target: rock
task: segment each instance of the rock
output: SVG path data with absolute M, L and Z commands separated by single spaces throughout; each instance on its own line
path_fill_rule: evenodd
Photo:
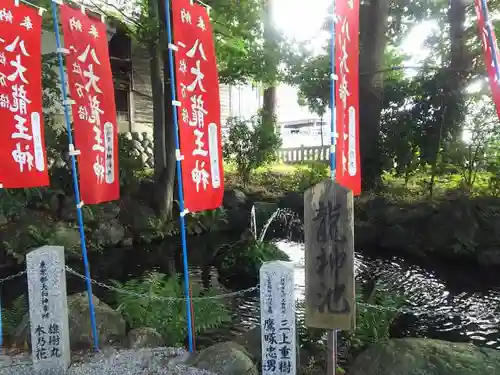
M 72 348 L 78 348 L 83 347 L 88 348 L 92 341 L 90 318 L 87 294 L 84 292 L 68 296 L 70 342 Z M 125 322 L 120 313 L 116 311 L 93 295 L 93 301 L 100 346 L 108 346 L 114 343 L 123 342 L 126 336 L 126 327 Z
M 96 230 L 92 234 L 93 237 L 97 244 L 101 246 L 113 246 L 118 244 L 122 242 L 125 236 L 125 229 L 123 225 L 116 219 L 113 219 L 105 221 L 100 221 Z
M 61 213 L 61 219 L 72 222 L 76 221 L 77 217 L 76 205 L 75 200 L 73 197 L 64 197 L 62 204 Z
M 150 219 L 155 217 L 155 213 L 153 209 L 144 203 L 137 201 L 132 200 L 126 202 L 122 207 L 120 213 L 120 222 L 130 227 L 133 232 L 138 236 L 144 231 L 148 230 L 150 226 Z
M 2 213 L 0 213 L 0 226 L 2 226 L 8 223 L 8 220 L 6 216 Z
M 144 327 L 131 330 L 127 336 L 128 346 L 130 349 L 149 348 L 163 347 L 165 343 L 162 337 L 156 330 L 151 328 Z
M 52 233 L 45 243 L 59 246 L 64 246 L 66 252 L 77 251 L 80 247 L 81 243 L 79 229 L 67 223 L 60 222 L 55 224 L 52 228 Z
M 188 360 L 187 365 L 193 366 L 205 370 L 221 375 L 258 375 L 259 372 L 256 366 L 250 358 L 244 347 L 233 342 L 226 342 L 222 343 L 218 343 L 203 350 Z
M 383 343 L 372 345 L 358 356 L 350 369 L 349 374 L 356 375 L 481 375 L 485 374 L 500 375 L 500 351 L 476 347 L 470 344 L 462 343 L 453 343 L 436 340 L 408 338 L 410 339 L 396 339 Z
M 254 361 L 257 362 L 261 359 L 261 332 L 260 325 L 240 335 L 235 338 L 235 342 L 245 348 L 245 349 L 249 354 Z
M 68 296 L 70 343 L 72 349 L 86 349 L 92 346 L 92 338 L 88 300 L 86 292 L 82 292 Z M 114 310 L 96 297 L 93 295 L 93 301 L 100 346 L 105 347 L 111 344 L 124 342 L 126 337 L 126 325 L 120 313 Z M 26 314 L 22 322 L 16 330 L 15 341 L 20 348 L 26 343 L 31 344 L 31 337 L 29 327 L 29 315 Z
M 143 140 L 143 135 L 137 132 L 132 132 L 132 136 L 133 140 L 136 140 L 140 142 Z
M 120 206 L 117 204 L 113 202 L 107 202 L 105 203 L 101 203 L 98 207 L 99 211 L 95 218 L 98 220 L 109 220 L 114 219 L 119 217 L 120 211 Z
M 223 204 L 224 208 L 229 209 L 234 209 L 239 207 L 245 205 L 247 198 L 244 192 L 241 191 L 237 189 L 228 189 L 224 191 Z
M 144 148 L 139 140 L 132 140 L 133 148 L 137 150 L 141 153 L 144 153 L 145 149 Z
M 289 209 L 295 213 L 297 213 L 301 218 L 304 214 L 304 196 L 302 193 L 294 192 L 286 192 L 279 202 L 279 208 L 285 208 Z

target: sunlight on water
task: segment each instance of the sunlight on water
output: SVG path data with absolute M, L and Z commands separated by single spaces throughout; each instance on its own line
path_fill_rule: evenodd
M 355 269 L 357 282 L 362 284 L 370 280 L 376 280 L 384 289 L 404 296 L 407 302 L 401 328 L 402 334 L 407 333 L 411 335 L 418 333 L 431 337 L 462 341 L 471 340 L 477 344 L 500 348 L 500 334 L 498 328 L 500 321 L 500 291 L 496 289 L 481 291 L 452 291 L 432 273 L 414 265 L 409 265 L 398 259 L 390 261 L 378 259 L 369 259 L 356 253 L 355 262 Z M 289 255 L 295 266 L 295 279 L 297 298 L 304 299 L 305 283 L 304 244 L 290 241 L 277 241 L 278 247 Z

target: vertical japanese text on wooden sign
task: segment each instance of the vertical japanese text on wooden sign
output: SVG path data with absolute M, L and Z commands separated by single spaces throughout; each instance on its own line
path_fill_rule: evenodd
M 335 69 L 338 77 L 335 103 L 337 143 L 336 158 L 336 179 L 339 184 L 352 190 L 355 196 L 361 193 L 361 181 L 359 137 L 359 5 L 359 0 L 348 0 L 346 1 L 337 1 L 335 9 L 336 20 L 335 29 L 335 48 L 336 54 Z
M 89 17 L 79 9 L 75 9 L 67 5 L 61 5 L 61 19 L 67 55 L 66 61 L 71 98 L 74 102 L 72 106 L 76 147 L 81 153 L 78 159 L 81 199 L 87 204 L 94 204 L 119 199 L 119 181 L 117 123 L 113 81 L 108 48 L 107 28 L 100 18 Z
M 177 92 L 180 142 L 180 152 L 183 158 L 182 163 L 182 177 L 184 192 L 185 207 L 191 212 L 214 209 L 222 204 L 224 185 L 221 138 L 219 86 L 213 35 L 209 17 L 205 8 L 188 0 L 174 0 L 172 4 L 173 32 L 176 49 L 174 56 Z
M 355 327 L 355 303 L 353 209 L 352 192 L 347 189 L 328 179 L 307 190 L 304 197 L 305 210 L 304 215 L 306 279 L 306 322 L 308 326 L 320 328 L 350 330 Z
M 41 26 L 42 18 L 37 9 L 20 3 L 15 4 L 14 0 L 3 0 L 0 6 L 0 116 L 3 125 L 0 134 L 0 188 L 16 188 L 45 186 L 49 184 L 44 136 L 44 127 L 42 111 L 41 52 Z
M 266 263 L 260 268 L 261 302 L 261 325 L 262 347 L 262 375 L 287 374 L 296 374 L 296 340 L 295 317 L 294 274 L 293 264 L 287 262 L 277 261 Z

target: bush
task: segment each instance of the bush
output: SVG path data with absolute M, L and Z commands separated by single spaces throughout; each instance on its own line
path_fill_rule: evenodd
M 224 157 L 233 160 L 236 165 L 236 170 L 244 185 L 248 184 L 252 170 L 253 170 L 265 164 L 276 160 L 276 153 L 281 145 L 281 139 L 278 133 L 277 135 L 275 123 L 263 124 L 261 116 L 253 116 L 251 120 L 242 120 L 235 118 L 228 120 L 228 126 L 229 130 L 227 135 L 224 139 Z
M 241 286 L 253 286 L 258 283 L 260 266 L 264 263 L 275 260 L 290 261 L 288 255 L 278 248 L 275 244 L 268 242 L 263 242 L 256 239 L 252 236 L 248 236 L 235 245 L 221 249 L 217 256 L 216 262 L 219 274 L 223 278 L 227 281 L 235 281 Z
M 177 278 L 168 278 L 162 273 L 151 273 L 141 278 L 130 280 L 124 284 L 113 282 L 117 288 L 133 293 L 129 294 L 117 293 L 118 310 L 123 314 L 126 320 L 132 328 L 146 327 L 155 329 L 162 335 L 168 346 L 183 346 L 187 335 L 188 327 L 186 316 L 186 303 L 184 297 L 184 288 Z M 226 306 L 218 299 L 193 299 L 192 302 L 195 320 L 195 333 L 200 333 L 209 329 L 216 328 L 230 319 Z M 197 286 L 193 285 L 192 294 L 194 298 L 202 296 L 202 291 Z M 214 290 L 203 293 L 206 297 L 215 295 Z M 137 294 L 149 296 L 142 298 L 138 297 Z

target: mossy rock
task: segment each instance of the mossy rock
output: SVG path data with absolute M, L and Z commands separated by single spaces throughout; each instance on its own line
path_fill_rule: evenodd
M 251 359 L 245 348 L 233 342 L 225 342 L 216 344 L 205 349 L 198 353 L 188 361 L 188 365 L 212 372 L 219 375 L 258 375 L 259 372 L 256 366 Z
M 371 346 L 357 357 L 349 372 L 353 375 L 487 375 L 500 375 L 500 351 L 476 347 L 470 344 L 462 343 L 454 343 L 436 340 L 412 338 L 408 339 L 394 339 L 385 343 L 375 344 Z

